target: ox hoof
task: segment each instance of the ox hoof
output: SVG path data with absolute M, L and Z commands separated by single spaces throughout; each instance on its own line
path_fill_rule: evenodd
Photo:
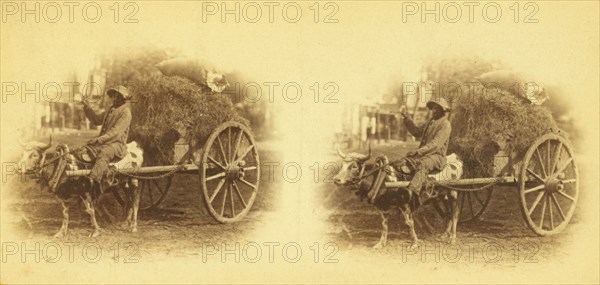
M 129 230 L 130 232 L 135 233 L 138 231 L 137 227 L 131 227 Z
M 385 247 L 386 243 L 382 243 L 381 241 L 379 242 L 371 248 L 374 249 L 383 249 Z
M 56 238 L 61 238 L 67 235 L 67 233 L 63 231 L 60 231 L 56 233 L 53 237 Z
M 420 247 L 421 243 L 421 241 L 420 240 L 416 240 L 418 241 L 414 241 L 409 247 L 409 250 L 414 251 L 415 251 Z
M 456 237 L 450 237 L 447 242 L 449 244 L 455 244 L 457 241 Z
M 90 233 L 89 237 L 98 237 L 100 235 L 100 231 L 98 230 L 95 231 L 91 233 Z
M 442 240 L 450 239 L 450 235 L 451 237 L 450 233 L 446 232 L 443 233 L 438 235 L 438 238 Z

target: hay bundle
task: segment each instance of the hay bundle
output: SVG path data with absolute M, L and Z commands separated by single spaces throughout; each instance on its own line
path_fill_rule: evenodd
M 221 92 L 230 85 L 229 84 L 224 75 L 216 71 L 214 67 L 207 63 L 197 59 L 181 58 L 175 58 L 173 59 L 165 60 L 156 65 L 162 74 L 168 76 L 178 76 L 186 78 L 192 81 L 200 86 L 204 86 L 215 92 Z
M 487 90 L 480 88 L 476 88 L 473 93 L 454 100 L 451 118 L 452 130 L 449 151 L 457 153 L 465 163 L 465 177 L 493 177 L 493 164 L 494 156 L 505 141 L 509 141 L 510 146 L 517 155 L 517 159 L 521 158 L 524 153 L 536 138 L 544 134 L 551 128 L 556 129 L 556 124 L 550 111 L 544 107 L 526 103 L 521 99 L 507 91 Z
M 510 92 L 515 96 L 522 98 L 526 102 L 531 102 L 532 104 L 539 105 L 543 104 L 549 97 L 544 86 L 540 83 L 532 80 L 523 75 L 510 70 L 498 70 L 485 73 L 481 75 L 477 78 L 478 81 L 489 88 L 499 88 L 505 91 Z
M 132 93 L 134 93 L 134 101 L 131 105 L 132 113 L 132 121 L 130 129 L 130 139 L 139 142 L 144 150 L 145 165 L 166 165 L 173 164 L 173 150 L 176 141 L 184 134 L 186 139 L 196 139 L 196 148 L 200 148 L 214 129 L 220 124 L 229 120 L 234 120 L 246 123 L 243 119 L 239 118 L 229 98 L 218 93 L 209 92 L 187 79 L 175 76 L 153 75 L 137 81 Z

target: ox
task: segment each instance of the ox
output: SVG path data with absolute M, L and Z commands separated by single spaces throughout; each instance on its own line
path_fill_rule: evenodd
M 346 154 L 338 149 L 338 155 L 343 159 L 340 171 L 333 177 L 335 185 L 348 187 L 362 198 L 367 198 L 367 201 L 372 202 L 381 215 L 382 219 L 382 233 L 379 241 L 373 248 L 381 248 L 387 245 L 388 221 L 390 216 L 396 215 L 398 211 L 403 215 L 406 224 L 409 228 L 413 243 L 412 247 L 418 246 L 420 242 L 415 231 L 415 221 L 421 222 L 429 228 L 432 228 L 426 220 L 422 220 L 414 214 L 420 205 L 417 195 L 410 195 L 409 190 L 404 188 L 388 188 L 384 187 L 385 182 L 408 181 L 410 177 L 409 175 L 397 170 L 389 164 L 385 156 L 376 158 L 384 168 L 378 173 L 377 164 L 367 162 L 371 155 L 352 153 Z M 445 215 L 446 230 L 441 236 L 453 244 L 456 240 L 456 228 L 459 216 L 457 197 L 457 192 L 443 189 L 434 189 L 432 183 L 427 183 L 421 191 L 429 191 L 433 194 L 429 200 L 437 199 L 444 203 L 450 211 Z M 462 164 L 454 154 L 447 157 L 448 161 L 446 168 L 435 175 L 430 175 L 430 180 L 457 179 L 462 175 Z M 370 174 L 381 173 L 381 178 Z
M 107 189 L 103 191 L 97 187 L 90 187 L 90 180 L 84 176 L 75 176 L 67 177 L 64 173 L 68 170 L 77 170 L 84 169 L 90 165 L 89 157 L 86 157 L 85 152 L 77 151 L 70 152 L 67 145 L 59 144 L 54 152 L 47 152 L 51 145 L 51 137 L 50 142 L 46 144 L 37 142 L 21 143 L 23 150 L 19 167 L 20 172 L 31 173 L 35 174 L 42 189 L 46 189 L 57 197 L 63 206 L 63 219 L 61 228 L 53 237 L 62 237 L 68 234 L 69 214 L 70 206 L 81 200 L 85 207 L 86 211 L 89 215 L 93 230 L 90 236 L 95 237 L 99 235 L 101 230 L 96 220 L 95 213 L 95 207 L 101 194 L 122 189 L 126 195 L 125 205 L 127 212 L 125 227 L 131 232 L 137 232 L 137 215 L 139 207 L 140 197 L 137 179 L 120 174 L 115 170 L 141 166 L 143 162 L 143 152 L 136 142 L 127 143 L 127 155 L 121 160 L 111 162 L 111 174 L 104 178 Z

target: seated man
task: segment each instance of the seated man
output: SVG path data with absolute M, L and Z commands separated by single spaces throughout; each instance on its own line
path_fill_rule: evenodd
M 449 141 L 451 130 L 451 125 L 445 114 L 450 109 L 448 103 L 442 98 L 428 101 L 426 105 L 431 110 L 431 119 L 425 124 L 417 127 L 405 112 L 401 113 L 404 118 L 404 122 L 409 132 L 416 137 L 422 137 L 421 142 L 418 149 L 414 151 L 409 151 L 406 156 L 412 166 L 414 174 L 408 186 L 409 195 L 415 194 L 419 195 L 419 203 L 429 198 L 426 194 L 422 196 L 421 189 L 423 184 L 426 180 L 429 173 L 433 171 L 441 171 L 444 167 L 446 163 L 446 153 Z
M 112 88 L 107 91 L 107 96 L 112 104 L 108 111 L 98 114 L 91 108 L 86 100 L 82 101 L 86 116 L 93 124 L 102 126 L 99 136 L 91 139 L 87 142 L 87 147 L 93 154 L 96 160 L 88 177 L 93 187 L 100 184 L 101 180 L 108 170 L 109 164 L 113 159 L 122 159 L 127 153 L 127 148 L 126 144 L 130 125 L 132 117 L 127 101 L 131 99 L 127 89 L 123 86 L 117 86 L 116 88 Z M 100 187 L 100 191 L 104 191 L 104 187 Z

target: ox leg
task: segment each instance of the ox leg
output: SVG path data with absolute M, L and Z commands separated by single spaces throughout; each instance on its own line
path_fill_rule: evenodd
M 95 215 L 95 211 L 92 196 L 90 192 L 86 192 L 82 198 L 82 200 L 86 209 L 86 211 L 90 216 L 90 220 L 94 229 L 94 230 L 90 235 L 90 237 L 97 237 L 100 233 L 100 228 L 97 222 Z
M 372 248 L 376 249 L 380 249 L 386 246 L 387 244 L 388 227 L 388 223 L 390 215 L 390 212 L 386 211 L 380 211 L 380 214 L 382 218 L 382 233 L 379 242 Z
M 126 218 L 123 225 L 125 229 L 129 230 L 131 226 L 132 222 L 133 210 L 133 203 L 132 190 L 131 192 L 132 184 L 131 186 L 130 182 L 128 187 L 122 187 L 123 191 L 124 189 L 125 197 Z
M 139 208 L 140 200 L 140 191 L 138 185 L 137 180 L 130 182 L 130 186 L 132 193 L 132 219 L 130 227 L 130 231 L 132 232 L 136 232 L 138 231 L 137 226 L 137 217 Z
M 61 203 L 63 208 L 62 215 L 63 213 L 63 219 L 61 227 L 58 232 L 53 236 L 55 237 L 63 237 L 67 235 L 68 233 L 69 213 L 69 207 L 70 205 L 68 201 L 62 200 L 61 199 Z
M 347 236 L 351 241 L 353 238 L 352 234 L 346 223 L 344 223 L 340 218 L 341 227 L 343 231 Z
M 457 193 L 456 191 L 452 191 L 446 195 L 447 199 L 443 202 L 446 204 L 446 208 L 450 210 L 447 212 L 445 217 L 446 227 L 444 232 L 441 236 L 442 239 L 447 239 L 449 243 L 454 243 L 456 240 L 456 229 L 459 217 L 460 212 L 458 208 Z
M 420 241 L 418 238 L 415 230 L 414 217 L 409 205 L 408 204 L 404 205 L 400 208 L 400 209 L 403 216 L 405 220 L 406 225 L 409 227 L 409 232 L 413 241 L 411 248 L 415 248 L 418 247 Z
M 452 227 L 449 240 L 449 243 L 455 243 L 457 238 L 456 236 L 457 226 L 459 218 L 460 210 L 459 212 L 458 205 L 457 192 L 455 191 L 451 191 L 450 197 L 451 203 L 451 221 Z
M 444 218 L 445 225 L 445 229 L 443 233 L 441 234 L 441 238 L 449 238 L 451 234 L 452 225 L 453 203 L 455 203 L 451 197 L 446 197 L 448 198 L 442 201 L 445 205 L 446 209 L 450 209 L 450 212 L 446 212 Z

